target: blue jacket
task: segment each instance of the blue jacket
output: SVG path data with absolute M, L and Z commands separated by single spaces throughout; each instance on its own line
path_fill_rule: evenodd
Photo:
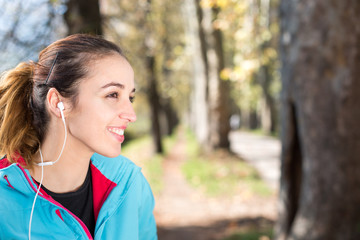
M 106 239 L 133 240 L 150 240 L 157 239 L 156 226 L 153 214 L 154 199 L 149 185 L 138 167 L 125 157 L 107 158 L 94 153 L 91 159 L 91 165 L 93 192 L 94 210 L 96 223 L 94 240 Z M 21 239 L 28 239 L 28 232 L 31 209 L 37 186 L 30 175 L 28 170 L 22 168 L 20 164 L 13 164 L 9 165 L 7 159 L 1 159 L 0 165 L 0 240 Z M 37 199 L 33 215 L 31 237 L 33 239 L 54 239 L 58 240 L 81 239 L 93 239 L 83 222 L 53 199 L 42 190 Z

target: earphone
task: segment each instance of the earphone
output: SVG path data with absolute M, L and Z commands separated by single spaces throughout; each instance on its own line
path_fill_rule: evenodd
M 60 111 L 62 119 L 64 126 L 65 133 L 64 142 L 60 153 L 56 161 L 52 162 L 44 162 L 38 163 L 35 165 L 42 166 L 47 166 L 55 164 L 60 158 L 64 149 L 67 137 L 67 131 L 66 126 L 65 119 L 63 111 L 64 110 L 64 106 L 63 102 L 60 101 L 57 105 L 57 107 Z M 41 155 L 41 150 L 40 153 Z
M 64 109 L 64 104 L 60 101 L 57 105 L 57 107 L 60 111 L 61 116 L 64 126 L 65 135 L 64 138 L 64 142 L 60 153 L 56 161 L 52 162 L 45 162 L 43 161 L 43 157 L 40 145 L 39 150 L 41 162 L 36 164 L 37 166 L 41 166 L 41 180 L 37 189 L 37 191 L 33 201 L 33 203 L 30 216 L 29 227 L 29 240 L 31 240 L 31 229 L 33 213 L 37 197 L 41 188 L 43 180 L 44 166 L 47 166 L 55 164 L 60 158 L 62 154 L 66 143 L 67 135 L 67 131 L 65 119 L 63 111 Z
M 63 114 L 64 107 L 63 102 L 60 101 L 59 103 L 58 101 L 57 108 L 59 108 L 62 114 Z

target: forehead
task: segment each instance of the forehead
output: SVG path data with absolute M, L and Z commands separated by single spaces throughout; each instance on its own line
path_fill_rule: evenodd
M 131 66 L 126 59 L 118 54 L 114 54 L 107 56 L 94 60 L 89 63 L 88 69 L 88 73 L 84 80 L 80 84 L 80 88 L 100 88 L 105 85 L 109 83 L 118 83 L 124 85 L 124 88 L 133 89 L 134 87 L 134 74 L 133 70 Z

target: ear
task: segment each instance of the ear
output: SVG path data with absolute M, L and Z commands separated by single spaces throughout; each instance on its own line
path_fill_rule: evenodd
M 48 109 L 50 113 L 60 118 L 61 118 L 61 114 L 60 110 L 57 106 L 59 102 L 63 102 L 66 110 L 66 107 L 64 101 L 65 100 L 55 88 L 50 88 L 47 94 L 47 99 L 46 97 Z

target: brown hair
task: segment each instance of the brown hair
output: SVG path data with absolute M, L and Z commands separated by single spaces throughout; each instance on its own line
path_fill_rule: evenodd
M 78 93 L 78 87 L 80 80 L 87 76 L 90 69 L 90 65 L 93 61 L 112 54 L 119 54 L 124 57 L 122 50 L 116 45 L 98 36 L 94 36 L 83 34 L 75 34 L 55 42 L 40 52 L 38 62 L 21 63 L 15 68 L 2 75 L 0 83 L 0 154 L 7 155 L 7 159 L 11 162 L 15 162 L 20 154 L 24 158 L 26 166 L 30 163 L 33 155 L 38 151 L 39 145 L 42 141 L 46 133 L 49 120 L 49 115 L 46 109 L 46 96 L 50 88 L 54 88 L 64 97 L 70 99 L 75 106 Z

